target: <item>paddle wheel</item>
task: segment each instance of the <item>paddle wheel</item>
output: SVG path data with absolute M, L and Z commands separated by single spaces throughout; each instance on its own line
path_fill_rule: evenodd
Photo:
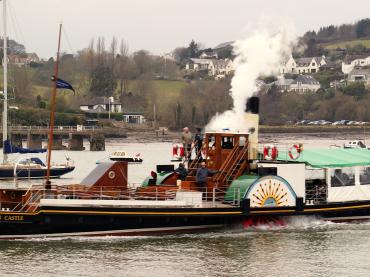
M 244 229 L 254 228 L 263 227 L 273 228 L 286 226 L 287 224 L 285 220 L 281 218 L 270 216 L 261 216 L 257 217 L 250 217 L 244 220 L 243 220 L 242 224 Z

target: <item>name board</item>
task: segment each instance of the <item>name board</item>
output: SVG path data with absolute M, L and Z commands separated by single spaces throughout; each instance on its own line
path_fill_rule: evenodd
M 24 217 L 20 215 L 0 215 L 0 221 L 23 221 L 24 219 Z

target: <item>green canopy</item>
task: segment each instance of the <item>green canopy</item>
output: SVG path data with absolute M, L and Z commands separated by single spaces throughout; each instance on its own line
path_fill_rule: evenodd
M 300 154 L 299 158 L 294 160 L 290 158 L 287 151 L 280 151 L 277 160 L 281 161 L 298 162 L 304 163 L 313 167 L 317 168 L 321 168 L 332 167 L 330 168 L 341 167 L 364 166 L 370 165 L 370 150 L 366 149 L 355 149 L 333 148 L 326 149 L 304 149 Z

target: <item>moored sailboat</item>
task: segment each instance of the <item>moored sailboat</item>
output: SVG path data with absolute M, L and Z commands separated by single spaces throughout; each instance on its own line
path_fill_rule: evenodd
M 8 129 L 8 75 L 7 34 L 7 1 L 5 0 L 3 2 L 3 70 L 4 75 L 3 78 L 3 98 L 2 128 L 3 146 L 3 161 L 0 165 L 0 179 L 11 179 L 15 178 L 19 179 L 28 178 L 44 178 L 47 174 L 47 168 L 43 162 L 37 157 L 30 157 L 18 159 L 21 163 L 10 161 L 8 155 L 16 153 L 24 154 L 35 153 L 42 153 L 46 152 L 46 149 L 31 149 L 13 146 L 9 138 Z M 51 178 L 57 178 L 74 170 L 75 167 L 68 162 L 64 164 L 54 165 L 51 168 Z

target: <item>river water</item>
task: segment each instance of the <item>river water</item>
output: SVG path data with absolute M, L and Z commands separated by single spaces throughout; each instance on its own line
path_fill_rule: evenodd
M 305 217 L 290 219 L 287 225 L 273 228 L 265 227 L 249 230 L 234 229 L 220 232 L 153 237 L 123 237 L 44 239 L 37 239 L 14 241 L 0 241 L 0 276 L 214 276 L 370 276 L 370 222 L 358 224 L 338 224 L 323 222 L 318 219 Z M 76 170 L 64 178 L 53 182 L 58 183 L 77 183 L 95 166 L 97 161 L 104 161 L 113 150 L 124 150 L 132 154 L 141 153 L 144 160 L 143 165 L 129 165 L 129 183 L 139 183 L 159 163 L 167 164 L 171 157 L 171 144 L 165 142 L 145 143 L 133 143 L 118 140 L 107 142 L 107 151 L 103 152 L 82 151 L 78 152 L 56 151 L 52 153 L 55 161 L 62 162 L 66 155 L 75 160 Z M 330 134 L 332 135 L 290 135 L 286 138 L 282 135 L 264 135 L 261 140 L 266 143 L 271 141 L 286 145 L 301 142 L 307 147 L 325 147 L 336 144 L 341 145 L 349 139 L 361 138 Z

